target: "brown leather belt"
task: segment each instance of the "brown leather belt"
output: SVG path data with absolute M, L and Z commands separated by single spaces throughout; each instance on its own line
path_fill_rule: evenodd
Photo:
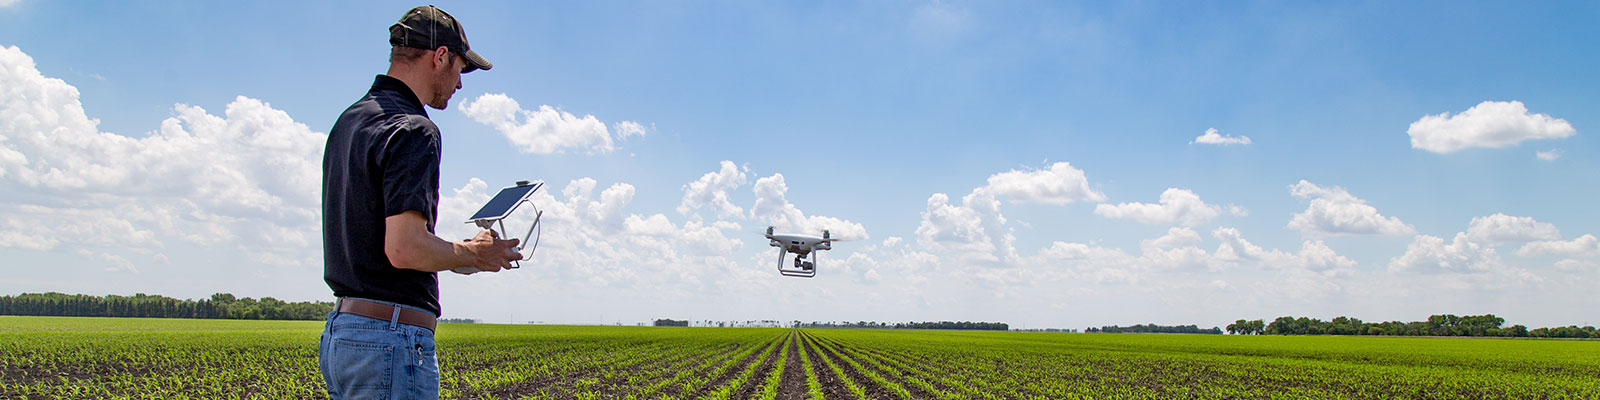
M 392 322 L 396 317 L 394 313 L 397 307 L 355 298 L 339 298 L 337 308 L 339 313 L 349 313 Z M 399 310 L 398 323 L 421 327 L 434 332 L 437 323 L 435 315 L 426 312 L 398 306 Z

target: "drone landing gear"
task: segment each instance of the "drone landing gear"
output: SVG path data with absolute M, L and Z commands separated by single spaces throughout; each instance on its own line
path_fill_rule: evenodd
M 810 254 L 796 254 L 794 260 L 794 269 L 787 269 L 783 268 L 783 258 L 788 254 L 780 249 L 778 269 L 780 273 L 785 276 L 798 277 L 812 277 L 816 274 L 814 262 L 804 260 Z

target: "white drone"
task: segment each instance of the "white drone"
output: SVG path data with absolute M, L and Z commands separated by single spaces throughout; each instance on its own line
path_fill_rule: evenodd
M 778 270 L 783 276 L 800 277 L 814 277 L 816 273 L 814 261 L 803 261 L 812 251 L 831 250 L 831 243 L 840 239 L 831 238 L 828 230 L 822 230 L 822 237 L 800 234 L 774 234 L 774 228 L 769 225 L 764 236 L 770 240 L 770 246 L 779 247 Z M 795 253 L 792 270 L 784 267 L 784 257 L 789 253 Z

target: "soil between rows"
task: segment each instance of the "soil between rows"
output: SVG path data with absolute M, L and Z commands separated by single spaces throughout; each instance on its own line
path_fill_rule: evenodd
M 946 372 L 937 368 L 931 371 L 917 370 L 913 367 L 927 365 L 927 360 L 913 358 L 908 355 L 876 349 L 856 349 L 861 353 L 869 357 L 877 357 L 882 364 L 904 377 L 910 378 L 918 375 L 941 374 Z M 919 386 L 909 383 L 909 379 L 904 379 L 900 382 L 906 389 L 918 394 L 915 398 L 936 398 L 937 396 L 924 390 Z M 955 389 L 946 385 L 938 379 L 921 379 L 934 388 L 934 390 L 952 394 L 958 393 Z
M 755 397 L 756 391 L 760 389 L 765 382 L 768 376 L 773 373 L 773 369 L 780 354 L 787 350 L 788 334 L 784 336 L 779 338 L 779 344 L 775 347 L 774 351 L 770 351 L 755 374 L 752 374 L 734 394 L 731 398 L 742 399 L 749 399 Z
M 831 370 L 823 360 L 818 346 L 813 336 L 801 332 L 807 340 L 808 356 L 812 364 L 812 368 L 817 377 L 820 384 L 820 388 L 825 397 L 831 399 L 842 399 L 853 398 L 854 395 L 841 379 Z
M 551 388 L 556 382 L 573 382 L 599 374 L 594 370 L 585 368 L 558 376 L 547 376 L 490 389 L 487 394 L 493 398 L 515 397 L 519 395 L 538 393 L 542 389 Z M 664 351 L 659 353 L 660 357 L 636 365 L 628 370 L 630 372 L 660 370 L 652 367 L 669 362 L 665 360 L 669 353 Z M 665 371 L 678 371 L 683 367 L 704 360 L 690 356 L 676 363 L 678 368 L 666 368 Z M 573 394 L 564 392 L 553 395 L 554 399 L 569 399 L 576 398 Z M 734 350 L 735 346 L 721 350 L 709 357 L 715 358 Z M 466 398 L 484 398 L 478 393 L 465 393 Z
M 935 398 L 934 394 L 927 391 L 921 387 L 910 382 L 910 371 L 902 371 L 886 363 L 880 362 L 885 369 L 878 369 L 876 373 L 886 380 L 896 383 L 909 392 L 911 399 L 924 399 Z M 861 356 L 860 358 L 870 358 L 874 356 L 865 349 L 853 349 L 853 352 Z M 858 359 L 857 363 L 865 369 L 876 369 L 864 360 Z M 838 349 L 843 349 L 847 346 L 837 341 L 829 340 L 830 345 Z M 830 351 L 836 358 L 845 356 L 843 351 Z M 893 395 L 887 388 L 883 388 L 884 392 Z M 848 367 L 847 363 L 840 367 Z M 875 387 L 876 382 L 872 382 Z
M 736 376 L 742 373 L 745 367 L 753 362 L 759 362 L 757 358 L 767 354 L 764 350 L 768 343 L 761 343 L 755 351 L 741 359 L 734 362 L 732 367 L 727 368 L 722 374 L 706 384 L 696 389 L 691 398 L 702 398 L 709 392 L 725 385 Z
M 85 381 L 94 381 L 113 377 L 120 378 L 124 376 L 136 379 L 151 375 L 157 372 L 167 373 L 170 369 L 174 371 L 179 369 L 170 367 L 158 368 L 154 366 L 143 368 L 126 368 L 120 364 L 104 363 L 94 363 L 80 366 L 76 365 L 53 371 L 49 368 L 42 366 L 20 367 L 6 367 L 0 370 L 0 383 L 8 385 L 26 386 L 41 381 L 52 381 L 62 379 Z M 0 398 L 12 398 L 8 395 Z
M 474 359 L 444 358 L 439 358 L 441 370 L 448 368 L 472 370 L 491 368 L 497 363 L 480 359 Z M 587 352 L 593 347 L 586 347 L 575 344 L 549 349 L 548 351 L 526 355 L 532 357 L 553 357 L 572 353 Z M 451 353 L 470 353 L 472 349 L 452 347 L 444 351 Z
M 483 391 L 475 391 L 469 388 L 465 382 L 459 383 L 455 389 L 466 399 L 472 399 L 485 398 L 489 396 L 504 396 L 512 394 L 537 392 L 539 388 L 547 387 L 550 383 L 560 380 L 574 379 L 588 375 L 586 371 L 577 371 L 561 376 L 548 376 L 534 378 L 528 381 L 513 383 L 509 385 L 493 388 Z M 466 369 L 493 369 L 498 363 L 493 364 L 481 361 L 472 361 L 455 368 Z M 544 355 L 557 355 L 580 351 L 576 345 L 548 353 Z M 441 371 L 448 367 L 441 362 Z
M 679 372 L 692 367 L 707 360 L 719 359 L 732 352 L 738 351 L 738 345 L 730 344 L 726 348 L 702 358 L 687 356 L 677 363 L 664 369 L 660 369 L 645 367 L 637 367 L 629 370 L 630 373 L 641 370 L 658 372 L 661 378 L 657 380 L 647 380 L 647 386 L 642 387 L 634 386 L 628 386 L 625 381 L 621 388 L 613 387 L 610 393 L 641 393 L 634 391 L 647 389 L 650 384 L 657 383 L 661 380 L 673 380 Z M 668 384 L 657 389 L 658 393 L 651 393 L 658 396 L 661 390 L 669 390 L 678 386 L 674 384 Z M 704 368 L 708 373 L 715 365 Z
M 783 373 L 780 379 L 778 392 L 774 399 L 783 400 L 796 400 L 803 399 L 807 391 L 807 385 L 802 361 L 799 354 L 799 348 L 802 338 L 797 334 L 788 344 L 784 350 L 787 354 Z

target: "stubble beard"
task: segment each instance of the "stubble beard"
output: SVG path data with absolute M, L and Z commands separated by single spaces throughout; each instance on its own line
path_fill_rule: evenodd
M 449 88 L 441 88 L 438 93 L 435 93 L 434 98 L 427 105 L 439 110 L 444 110 L 447 108 L 449 101 L 453 94 L 454 89 L 451 87 Z
M 436 89 L 432 99 L 428 104 L 429 106 L 439 110 L 445 110 L 456 89 L 457 82 L 459 82 L 459 74 L 454 77 L 458 80 L 451 81 L 449 72 L 440 75 L 436 80 Z
M 436 96 L 434 100 L 427 105 L 438 110 L 444 110 L 447 108 L 449 99 L 450 99 L 451 95 L 447 93 L 443 93 Z

